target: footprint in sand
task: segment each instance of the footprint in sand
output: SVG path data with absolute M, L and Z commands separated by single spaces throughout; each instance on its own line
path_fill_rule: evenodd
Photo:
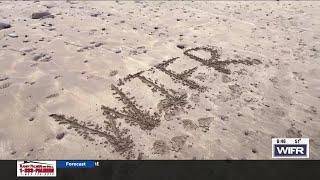
M 200 118 L 198 119 L 199 125 L 199 127 L 201 127 L 203 132 L 205 132 L 209 131 L 209 129 L 211 122 L 215 119 L 212 117 L 208 117 L 206 118 Z
M 301 138 L 302 137 L 301 130 L 296 129 L 295 127 L 293 127 L 289 128 L 286 132 L 286 137 L 289 138 Z
M 163 155 L 169 152 L 169 148 L 166 143 L 165 141 L 161 140 L 156 140 L 153 145 L 153 148 L 154 154 L 158 154 Z
M 188 119 L 184 119 L 183 121 L 182 119 L 183 127 L 187 130 L 195 130 L 199 127 L 197 125 L 193 123 L 193 121 Z
M 180 151 L 183 147 L 185 144 L 188 137 L 187 135 L 184 135 L 180 136 L 176 136 L 171 139 L 172 150 L 176 152 Z

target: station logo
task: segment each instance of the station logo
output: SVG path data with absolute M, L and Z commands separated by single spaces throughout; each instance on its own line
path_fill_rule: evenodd
M 56 165 L 56 161 L 17 161 L 17 177 L 56 177 L 57 170 Z
M 272 158 L 309 158 L 309 138 L 273 138 L 272 141 Z

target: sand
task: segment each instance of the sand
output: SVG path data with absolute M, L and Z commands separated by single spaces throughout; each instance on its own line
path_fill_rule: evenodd
M 190 2 L 128 1 L 124 2 L 98 1 L 60 1 L 20 2 L 2 1 L 0 5 L 0 22 L 11 26 L 2 24 L 0 29 L 0 159 L 227 159 L 271 159 L 271 139 L 277 137 L 310 137 L 310 159 L 320 159 L 320 2 L 272 2 L 268 1 L 232 2 L 210 2 L 202 1 Z

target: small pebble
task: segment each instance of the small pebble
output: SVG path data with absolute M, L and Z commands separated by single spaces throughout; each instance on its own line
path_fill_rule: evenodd
M 12 26 L 10 24 L 6 23 L 0 22 L 0 30 L 9 28 Z
M 18 35 L 14 33 L 11 33 L 7 35 L 12 38 L 17 38 L 18 36 Z
M 184 49 L 185 47 L 186 46 L 180 44 L 176 46 L 180 49 Z
M 65 135 L 65 133 L 63 131 L 62 133 L 58 133 L 56 136 L 56 139 L 61 140 Z

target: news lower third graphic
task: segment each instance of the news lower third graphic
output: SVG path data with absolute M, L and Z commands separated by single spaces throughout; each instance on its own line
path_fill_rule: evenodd
M 61 160 L 57 161 L 57 168 L 93 168 L 97 166 L 99 166 L 99 162 L 97 161 L 87 160 L 81 161 L 83 160 L 74 160 L 70 161 L 66 160 Z
M 57 170 L 56 167 L 56 161 L 17 161 L 17 177 L 56 177 Z
M 273 138 L 272 141 L 272 158 L 309 158 L 309 138 Z
M 59 160 L 57 161 L 17 161 L 17 177 L 56 177 L 57 175 L 57 169 L 74 168 L 94 168 L 99 166 L 99 161 L 87 160 Z
M 99 161 L 87 160 L 59 160 L 55 161 L 17 161 L 17 177 L 56 177 L 59 169 L 74 168 L 95 168 L 99 166 Z M 272 158 L 309 158 L 309 138 L 272 138 Z

